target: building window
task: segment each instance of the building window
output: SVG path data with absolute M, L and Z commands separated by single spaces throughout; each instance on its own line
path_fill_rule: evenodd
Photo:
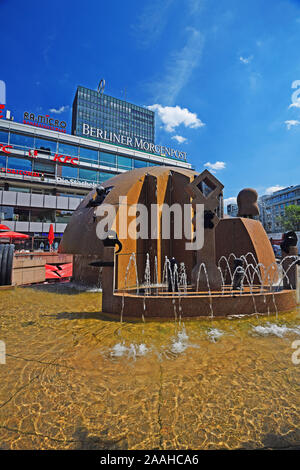
M 97 164 L 98 162 L 98 151 L 93 149 L 91 149 L 84 147 L 80 147 L 80 160 L 83 161 L 92 162 Z
M 31 209 L 30 221 L 33 222 L 55 223 L 55 214 L 53 210 L 48 209 L 44 209 L 38 208 L 40 209 Z
M 13 217 L 14 212 L 14 208 L 13 207 L 5 206 L 0 206 L 0 220 L 5 220 L 10 221 L 14 220 Z
M 72 178 L 77 179 L 78 177 L 78 168 L 77 168 L 73 166 L 65 166 L 65 165 L 61 167 L 61 174 L 63 178 Z
M 113 173 L 109 173 L 101 172 L 99 174 L 99 181 L 102 183 L 115 176 L 117 175 Z
M 72 145 L 59 142 L 58 149 L 58 153 L 60 154 L 73 156 L 77 157 L 79 148 L 78 146 L 74 146 Z
M 103 165 L 112 167 L 116 167 L 116 156 L 117 155 L 108 153 L 102 152 L 100 154 L 100 164 Z
M 63 223 L 67 224 L 69 221 L 72 215 L 72 213 L 71 211 L 57 210 L 56 213 L 56 223 Z
M 10 184 L 9 189 L 9 191 L 21 192 L 26 193 L 30 193 L 30 188 L 28 188 L 21 186 L 11 186 Z
M 8 132 L 4 131 L 1 130 L 0 133 L 0 142 L 3 143 L 8 143 Z
M 9 157 L 8 160 L 8 168 L 13 169 L 19 170 L 32 171 L 32 161 L 30 160 L 12 157 Z
M 44 150 L 44 153 L 56 153 L 57 151 L 57 145 L 56 141 L 46 140 L 47 139 L 36 138 L 35 141 L 35 148 L 38 150 L 42 150 L 42 153 Z
M 125 157 L 121 156 L 118 156 L 118 168 L 123 169 L 129 170 L 132 169 L 132 158 Z
M 147 166 L 147 162 L 146 161 L 134 159 L 134 168 L 142 168 Z
M 79 170 L 79 179 L 87 180 L 88 181 L 97 182 L 98 178 L 98 172 L 94 170 L 89 170 L 81 168 Z
M 2 220 L 13 221 L 29 221 L 29 210 L 17 208 L 17 207 L 6 206 L 2 206 L 1 208 L 0 206 L 0 217 Z
M 0 167 L 5 169 L 6 167 L 6 158 L 5 156 L 1 156 L 0 154 Z
M 49 175 L 53 176 L 55 173 L 55 164 L 51 163 L 47 163 L 35 161 L 34 164 L 34 170 L 37 172 L 44 173 L 45 175 Z
M 18 134 L 10 132 L 10 145 L 14 145 L 12 146 L 17 147 L 33 148 L 34 144 L 34 138 L 30 136 L 22 134 Z

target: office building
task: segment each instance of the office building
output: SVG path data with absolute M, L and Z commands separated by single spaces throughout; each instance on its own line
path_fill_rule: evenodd
M 72 135 L 87 137 L 86 136 L 84 125 L 103 131 L 102 134 L 93 137 L 102 140 L 108 140 L 104 136 L 110 137 L 121 135 L 130 139 L 133 144 L 135 139 L 145 141 L 154 144 L 155 140 L 155 113 L 146 108 L 124 101 L 85 87 L 79 86 L 77 89 L 73 104 L 72 117 Z
M 231 217 L 237 217 L 238 211 L 238 206 L 239 205 L 235 204 L 232 203 L 227 205 L 227 214 Z
M 66 134 L 65 122 L 46 116 L 39 116 L 26 112 L 22 123 L 11 121 L 4 118 L 0 119 L 0 221 L 13 230 L 29 234 L 35 236 L 35 249 L 41 241 L 46 241 L 50 223 L 54 223 L 55 241 L 59 241 L 72 214 L 80 202 L 91 189 L 115 175 L 137 168 L 156 165 L 166 165 L 192 168 L 182 157 L 182 153 L 166 147 L 155 146 L 158 154 L 116 143 L 99 141 L 91 136 L 87 138 L 77 135 Z
M 260 219 L 265 229 L 268 233 L 281 233 L 285 231 L 285 230 L 280 221 L 279 217 L 284 216 L 285 214 L 285 208 L 291 205 L 300 205 L 300 185 L 295 186 L 291 186 L 274 192 L 270 195 L 265 195 L 259 198 Z

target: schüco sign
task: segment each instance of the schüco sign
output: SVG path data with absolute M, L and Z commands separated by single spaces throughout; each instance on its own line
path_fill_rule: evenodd
M 66 133 L 66 127 L 67 125 L 65 121 L 52 118 L 48 115 L 37 115 L 33 113 L 25 112 L 24 111 L 23 119 L 23 123 L 26 124 L 34 126 L 52 130 L 60 132 Z
M 87 123 L 83 123 L 82 131 L 83 135 L 96 138 L 102 140 L 123 145 L 128 147 L 132 147 L 137 149 L 142 150 L 165 157 L 171 157 L 186 161 L 187 153 L 169 147 L 158 145 L 153 144 L 146 141 L 140 138 L 134 138 L 109 131 L 105 131 L 101 129 L 91 126 Z

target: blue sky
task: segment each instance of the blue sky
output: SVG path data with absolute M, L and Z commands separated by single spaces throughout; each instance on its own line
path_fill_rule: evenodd
M 127 97 L 128 101 L 141 105 L 150 106 L 156 110 L 156 143 L 175 147 L 187 152 L 189 160 L 199 172 L 210 167 L 225 186 L 225 198 L 234 198 L 242 187 L 255 187 L 260 194 L 270 192 L 270 188 L 299 184 L 300 164 L 300 103 L 296 96 L 292 104 L 292 93 L 300 89 L 300 0 L 134 0 L 107 2 L 99 0 L 71 0 L 44 2 L 33 0 L 28 2 L 0 0 L 1 36 L 0 79 L 6 82 L 7 107 L 12 110 L 16 120 L 21 120 L 24 110 L 45 113 L 51 112 L 67 121 L 69 130 L 71 126 L 71 105 L 78 84 L 95 89 L 101 77 L 106 79 L 105 93 L 121 98 Z

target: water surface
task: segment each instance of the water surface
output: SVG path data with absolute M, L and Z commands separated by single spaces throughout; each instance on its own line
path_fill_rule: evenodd
M 300 338 L 300 309 L 277 316 L 194 321 L 178 323 L 170 322 L 122 323 L 101 313 L 101 293 L 77 291 L 70 284 L 0 290 L 0 339 L 6 342 L 6 365 L 0 365 L 0 449 L 199 449 L 300 448 L 300 366 L 292 363 L 292 342 Z M 141 314 L 144 305 L 141 298 Z

